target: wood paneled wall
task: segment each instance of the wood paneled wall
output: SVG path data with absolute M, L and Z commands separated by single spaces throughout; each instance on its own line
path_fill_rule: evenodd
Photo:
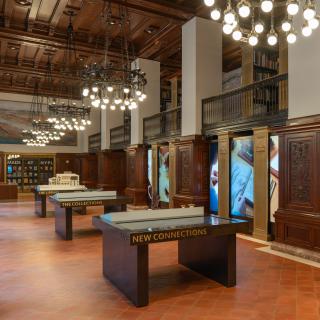
M 5 170 L 6 172 L 5 163 L 5 153 L 1 152 L 0 153 L 0 182 L 5 182 Z
M 105 150 L 98 153 L 98 166 L 97 164 L 98 172 L 98 187 L 107 190 L 116 190 L 120 194 L 124 194 L 126 186 L 126 174 L 127 170 L 126 165 L 126 152 L 122 150 Z
M 75 154 L 69 153 L 57 153 L 56 156 L 56 173 L 64 173 L 64 171 L 70 171 L 75 172 Z
M 195 136 L 191 137 L 187 137 L 178 142 L 174 142 L 175 150 L 175 162 L 176 170 L 175 193 L 173 197 L 173 203 L 174 207 L 179 207 L 182 205 L 194 204 L 198 206 L 204 206 L 206 211 L 209 212 L 209 144 L 199 136 Z
M 126 152 L 127 154 L 127 183 L 126 194 L 134 199 L 133 204 L 134 207 L 147 207 L 147 169 L 148 171 L 147 162 L 147 147 L 140 145 L 135 145 L 127 148 Z
M 89 154 L 83 153 L 85 154 L 77 154 L 75 155 L 74 164 L 74 172 L 80 175 L 80 183 L 88 187 L 89 188 L 95 188 L 97 185 L 98 168 L 98 164 L 97 155 L 95 154 Z
M 304 125 L 291 126 L 279 131 L 280 161 L 280 170 L 279 210 L 275 213 L 276 229 L 276 241 L 287 244 L 314 250 L 320 251 L 320 165 L 320 124 L 308 124 Z

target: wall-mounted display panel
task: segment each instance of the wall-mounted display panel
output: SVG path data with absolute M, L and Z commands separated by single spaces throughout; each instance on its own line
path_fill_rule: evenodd
M 254 162 L 254 158 L 253 137 L 250 136 L 233 139 L 231 146 L 231 159 L 230 196 L 230 201 L 231 215 L 236 216 L 240 216 L 252 218 L 253 217 L 254 197 L 254 172 L 253 168 Z
M 277 136 L 271 136 L 270 139 L 270 218 L 271 222 L 275 222 L 274 215 L 276 211 L 277 211 L 279 203 L 279 137 Z
M 152 153 L 152 149 L 148 149 L 148 201 L 150 205 L 152 201 L 153 192 L 152 185 Z
M 158 187 L 160 199 L 161 202 L 169 203 L 169 146 L 163 146 L 159 147 L 159 169 L 158 174 L 159 176 Z
M 219 143 L 215 142 L 210 144 L 210 185 L 209 183 L 210 191 L 210 209 L 211 213 L 217 214 L 218 212 L 218 144 Z

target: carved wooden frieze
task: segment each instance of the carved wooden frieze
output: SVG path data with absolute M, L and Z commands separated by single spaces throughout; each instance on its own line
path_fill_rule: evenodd
M 295 203 L 308 204 L 312 205 L 312 189 L 311 191 L 312 183 L 313 167 L 312 162 L 313 154 L 313 144 L 311 139 L 309 140 L 304 140 L 300 141 L 296 140 L 289 142 L 289 155 L 290 159 L 289 164 L 289 196 L 289 201 Z

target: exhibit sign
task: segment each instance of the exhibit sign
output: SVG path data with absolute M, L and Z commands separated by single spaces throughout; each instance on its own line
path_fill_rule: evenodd
M 253 136 L 248 136 L 246 137 L 236 138 L 232 140 L 231 149 L 231 171 L 230 184 L 231 188 L 230 197 L 230 201 L 231 215 L 236 216 L 253 217 L 254 197 L 254 172 L 253 168 L 254 164 L 254 151 Z
M 216 214 L 218 213 L 218 142 L 214 142 L 210 144 L 210 181 L 209 185 L 210 191 L 210 212 Z
M 159 179 L 158 183 L 160 200 L 162 202 L 169 203 L 169 146 L 163 146 L 159 147 L 159 172 L 158 170 Z

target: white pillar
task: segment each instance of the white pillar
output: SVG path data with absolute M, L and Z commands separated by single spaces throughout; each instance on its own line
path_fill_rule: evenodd
M 101 110 L 101 150 L 105 150 L 110 149 L 110 129 L 120 126 L 124 124 L 124 116 L 123 111 L 121 111 L 118 107 L 117 110 L 110 110 L 109 105 L 108 105 L 106 110 Z
M 303 8 L 303 4 L 301 4 L 299 13 L 294 20 L 295 30 L 299 30 L 296 43 L 292 44 L 288 44 L 288 78 L 289 82 L 288 86 L 289 102 L 289 118 L 291 119 L 319 114 L 319 99 L 320 83 L 319 79 L 320 71 L 320 64 L 319 60 L 320 52 L 320 28 L 313 30 L 312 35 L 309 37 L 302 36 L 300 31 L 303 23 L 302 12 Z M 320 1 L 316 0 L 318 8 L 320 6 Z
M 144 102 L 138 102 L 138 108 L 131 111 L 131 145 L 139 144 L 143 144 L 143 118 L 153 115 L 160 112 L 160 63 L 157 61 L 148 60 L 139 58 L 134 62 L 133 61 L 132 68 L 136 64 L 138 68 L 140 68 L 146 74 L 147 84 L 145 87 L 145 93 L 147 97 Z
M 202 99 L 220 94 L 222 90 L 222 29 L 221 24 L 202 18 L 196 17 L 182 26 L 182 136 L 201 134 L 202 124 Z

